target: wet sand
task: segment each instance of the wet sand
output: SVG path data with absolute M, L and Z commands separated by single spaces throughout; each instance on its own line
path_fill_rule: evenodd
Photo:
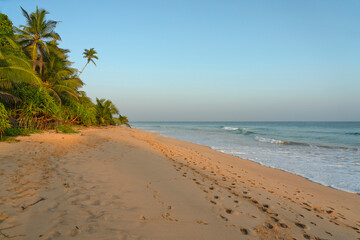
M 326 187 L 293 174 L 266 167 L 253 162 L 214 151 L 208 147 L 164 137 L 144 131 L 120 127 L 82 129 L 81 134 L 59 134 L 47 132 L 26 137 L 19 137 L 20 143 L 0 143 L 0 239 L 179 239 L 360 239 L 360 196 Z

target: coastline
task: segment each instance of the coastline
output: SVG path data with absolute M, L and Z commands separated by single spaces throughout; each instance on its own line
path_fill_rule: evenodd
M 238 158 L 241 159 L 253 162 L 254 163 L 258 164 L 261 166 L 267 167 L 273 169 L 274 169 L 295 175 L 300 177 L 315 184 L 318 184 L 322 186 L 330 188 L 336 190 L 353 194 L 360 195 L 360 192 L 355 192 L 344 189 L 338 188 L 331 186 L 327 185 L 324 183 L 318 182 L 308 177 L 304 176 L 300 174 L 295 173 L 285 170 L 287 169 L 276 168 L 278 167 L 269 166 L 260 162 L 257 162 L 257 161 L 245 158 L 242 158 L 232 154 L 222 152 L 217 150 L 210 147 L 209 147 L 210 149 L 224 154 L 233 156 Z
M 342 122 L 247 122 L 150 122 L 140 123 L 136 122 L 132 127 L 157 133 L 163 136 L 208 146 L 217 151 L 255 162 L 265 166 L 286 171 L 303 177 L 320 184 L 344 191 L 355 193 L 360 193 L 359 184 L 360 180 L 358 159 L 360 158 L 360 150 L 356 144 L 357 140 L 355 136 L 358 131 L 357 127 L 360 122 L 349 124 Z
M 169 136 L 162 135 L 155 131 L 150 131 L 144 130 L 137 128 L 132 128 L 141 131 L 153 133 L 161 137 L 169 138 L 171 139 L 175 139 L 179 141 L 189 142 L 190 143 L 202 146 L 207 147 L 211 150 L 227 155 L 229 155 L 243 160 L 250 161 L 261 166 L 262 166 L 277 170 L 292 174 L 300 177 L 313 183 L 336 190 L 353 194 L 360 195 L 360 192 L 354 192 L 349 190 L 338 188 L 331 186 L 327 185 L 324 183 L 318 182 L 308 177 L 304 176 L 303 175 L 288 171 L 288 170 L 275 167 L 264 164 L 261 162 L 246 158 L 240 157 L 234 154 L 224 152 L 220 150 L 218 150 L 210 146 L 196 143 L 190 141 L 186 141 L 172 137 L 167 137 Z
M 360 234 L 360 196 L 355 193 L 350 193 L 319 184 L 297 175 L 214 150 L 210 147 L 161 136 L 154 133 L 120 127 L 83 129 L 80 134 L 56 134 L 47 132 L 26 137 L 19 137 L 21 143 L 0 143 L 1 171 L 0 234 L 21 239 L 34 237 L 42 239 L 97 239 L 217 239 L 221 238 L 232 239 L 338 239 L 357 239 Z

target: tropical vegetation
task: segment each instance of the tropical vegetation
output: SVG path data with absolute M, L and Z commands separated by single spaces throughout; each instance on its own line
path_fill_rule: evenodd
M 16 28 L 6 14 L 0 14 L 0 135 L 13 132 L 31 132 L 35 130 L 54 129 L 64 132 L 71 132 L 67 126 L 80 125 L 87 126 L 96 125 L 100 126 L 117 125 L 128 125 L 128 119 L 124 116 L 120 115 L 119 111 L 110 100 L 97 98 L 95 103 L 80 89 L 85 85 L 80 76 L 90 62 L 96 65 L 94 60 L 99 60 L 95 48 L 85 49 L 83 53 L 84 57 L 87 61 L 81 72 L 72 66 L 73 63 L 69 60 L 69 50 L 58 47 L 62 37 L 56 32 L 56 26 L 60 22 L 46 19 L 49 12 L 43 9 L 36 8 L 35 12 L 29 13 L 21 7 L 21 11 L 27 23 Z

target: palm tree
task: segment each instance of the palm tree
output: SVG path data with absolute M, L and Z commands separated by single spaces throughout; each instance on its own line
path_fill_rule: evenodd
M 13 95 L 9 93 L 9 90 L 13 89 L 13 86 L 17 84 L 21 84 L 25 83 L 33 86 L 37 85 L 38 86 L 42 84 L 41 80 L 38 76 L 36 72 L 31 69 L 31 64 L 26 58 L 17 55 L 13 52 L 8 52 L 0 50 L 0 101 L 13 102 L 21 101 L 20 99 Z
M 119 112 L 118 110 L 113 103 L 109 100 L 104 99 L 100 99 L 96 98 L 96 118 L 98 122 L 99 125 L 107 124 L 105 125 L 113 124 L 111 125 L 115 124 L 115 122 L 113 118 L 113 114 L 119 114 Z
M 77 89 L 84 85 L 82 81 L 75 75 L 77 70 L 71 67 L 72 62 L 68 61 L 68 56 L 69 50 L 59 48 L 57 42 L 53 41 L 48 44 L 50 52 L 44 55 L 44 60 L 46 60 L 46 65 L 44 65 L 44 70 L 42 76 L 43 80 L 43 84 L 49 91 L 52 96 L 53 96 L 61 103 L 60 96 L 67 97 L 69 96 L 73 98 L 78 101 L 78 95 Z
M 98 61 L 98 56 L 95 55 L 97 54 L 96 50 L 93 49 L 95 48 L 92 48 L 88 49 L 84 49 L 83 56 L 84 54 L 84 58 L 87 58 L 87 62 L 84 67 L 81 71 L 79 75 L 80 76 L 90 61 L 96 66 L 96 64 L 94 60 L 92 59 L 97 59 Z
M 131 127 L 129 123 L 129 121 L 127 117 L 120 114 L 119 115 L 119 116 L 116 120 L 119 126 L 120 125 L 125 125 L 129 127 L 130 129 Z
M 27 26 L 21 25 L 20 28 L 16 28 L 18 35 L 19 42 L 23 48 L 29 55 L 32 61 L 34 71 L 38 65 L 40 69 L 40 74 L 42 73 L 43 59 L 43 55 L 45 52 L 49 52 L 48 45 L 48 41 L 53 40 L 61 40 L 60 36 L 54 30 L 58 22 L 51 20 L 46 20 L 46 15 L 50 13 L 45 10 L 36 7 L 36 11 L 30 14 L 21 7 L 22 12 L 27 22 Z

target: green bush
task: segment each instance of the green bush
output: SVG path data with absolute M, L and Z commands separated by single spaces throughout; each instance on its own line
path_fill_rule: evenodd
M 37 86 L 33 87 L 25 85 L 18 85 L 14 87 L 15 91 L 15 95 L 22 99 L 21 105 L 19 106 L 17 118 L 19 126 L 23 128 L 36 129 L 46 129 L 50 127 L 52 123 L 56 121 L 61 119 L 61 111 L 60 104 L 56 102 L 54 98 L 47 92 L 45 88 Z
M 64 105 L 62 107 L 65 114 L 64 115 L 65 119 L 67 122 L 71 122 L 75 124 L 82 124 L 86 126 L 89 126 L 96 123 L 95 112 L 95 107 L 91 105 L 94 105 L 92 104 L 87 104 L 89 105 L 80 103 L 73 100 L 66 100 L 68 101 L 64 101 Z
M 42 131 L 43 130 L 33 129 L 28 129 L 20 128 L 16 127 L 18 128 L 9 128 L 5 129 L 4 134 L 5 136 L 9 136 L 13 137 L 15 136 L 24 135 L 28 136 L 30 134 L 37 133 L 41 133 Z
M 5 108 L 3 104 L 1 102 L 0 104 L 0 140 L 2 140 L 3 133 L 6 129 L 11 128 L 11 125 L 8 119 L 8 113 Z
M 4 135 L 7 136 L 12 136 L 25 135 L 25 129 L 23 128 L 7 128 L 6 130 L 5 128 Z
M 57 126 L 55 130 L 56 130 L 57 133 L 61 132 L 64 133 L 79 133 L 79 131 L 74 130 L 71 126 L 65 125 L 64 126 L 60 125 L 58 126 Z

